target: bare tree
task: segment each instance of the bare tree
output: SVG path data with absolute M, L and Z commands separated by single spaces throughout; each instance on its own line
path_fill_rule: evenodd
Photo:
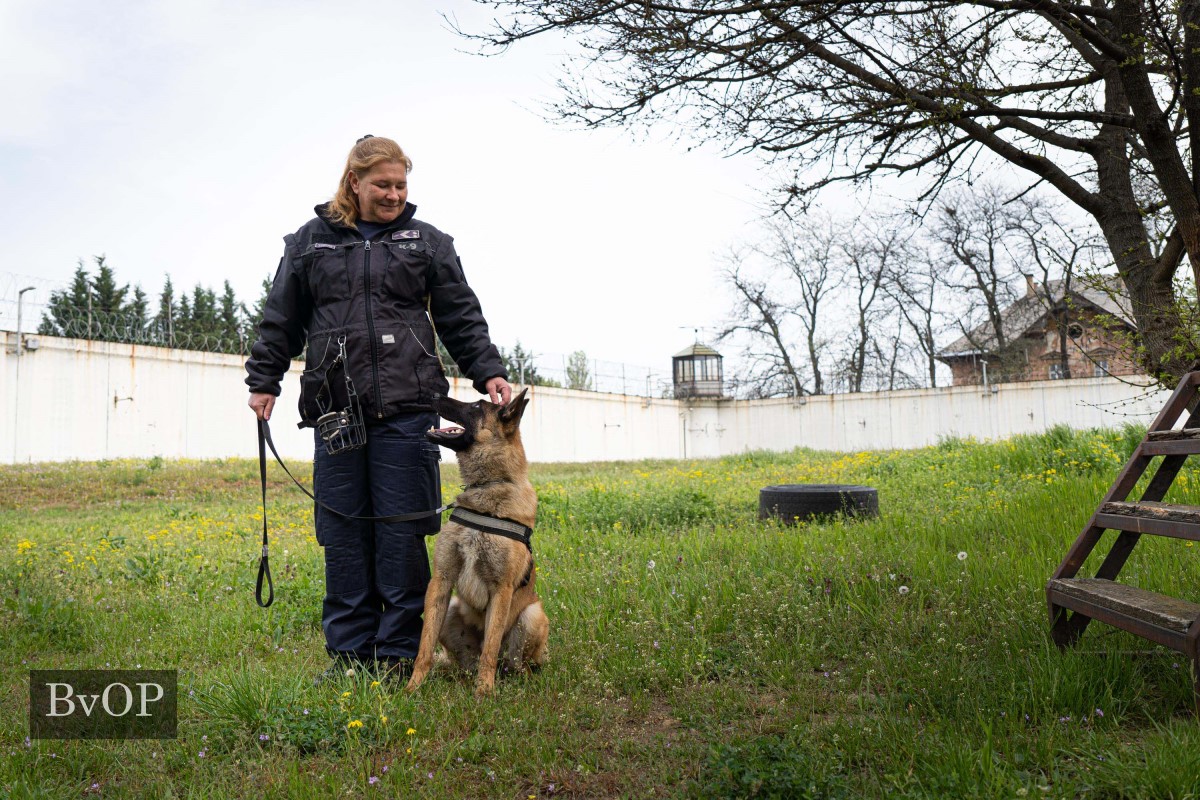
M 957 324 L 961 333 L 977 351 L 1010 355 L 1004 312 L 1018 296 L 1014 287 L 1020 278 L 1020 270 L 1011 257 L 1008 239 L 1016 235 L 1017 227 L 1012 221 L 1005 197 L 997 184 L 985 182 L 971 191 L 964 188 L 948 192 L 939 203 L 933 216 L 930 234 L 949 265 L 939 278 L 962 303 L 962 313 L 957 316 Z M 1010 363 L 993 364 L 997 372 L 1011 372 L 1016 366 Z
M 848 392 L 862 392 L 869 372 L 882 373 L 884 385 L 894 385 L 896 367 L 901 346 L 898 336 L 889 336 L 890 325 L 882 324 L 891 314 L 890 298 L 884 289 L 889 274 L 898 268 L 898 263 L 904 256 L 905 237 L 878 217 L 870 217 L 847 229 L 839 239 L 839 246 L 844 258 L 842 286 L 852 297 L 851 347 L 843 362 Z
M 936 340 L 942 329 L 940 322 L 943 284 L 939 279 L 934 260 L 927 249 L 910 243 L 903 259 L 898 259 L 888 271 L 883 289 L 890 297 L 897 314 L 911 337 L 912 349 L 921 359 L 924 382 L 931 387 L 937 387 L 938 355 Z
M 1094 231 L 1066 222 L 1056 206 L 1035 195 L 1027 195 L 1014 203 L 1009 216 L 1009 224 L 1016 236 L 1013 246 L 1018 255 L 1018 260 L 1037 272 L 1027 272 L 1025 277 L 1039 287 L 1037 294 L 1056 329 L 1060 371 L 1063 378 L 1072 378 L 1068 352 L 1072 315 L 1072 295 L 1077 279 L 1084 277 L 1083 271 L 1094 263 L 1094 257 L 1101 248 Z
M 821 365 L 828 348 L 827 330 L 829 322 L 826 301 L 834 289 L 836 235 L 833 221 L 829 216 L 811 215 L 797 224 L 789 225 L 782 221 L 771 225 L 771 244 L 765 253 L 772 262 L 784 268 L 795 280 L 798 290 L 798 300 L 793 306 L 793 314 L 801 329 L 804 348 L 812 378 L 812 394 L 824 394 L 826 390 L 824 376 Z
M 747 360 L 744 378 L 752 396 L 767 397 L 782 394 L 797 396 L 804 394 L 804 382 L 791 355 L 785 329 L 789 312 L 768 291 L 766 283 L 747 276 L 745 266 L 746 252 L 733 251 L 725 259 L 725 265 L 721 272 L 724 282 L 732 289 L 736 299 L 728 321 L 718 334 L 718 341 L 727 341 L 741 334 L 750 342 L 744 353 Z
M 1030 185 L 1047 185 L 1094 219 L 1129 290 L 1148 368 L 1163 377 L 1177 375 L 1191 363 L 1172 351 L 1182 331 L 1172 279 L 1185 255 L 1195 277 L 1200 270 L 1200 0 L 1166 3 L 1141 0 L 926 0 L 920 3 L 867 0 L 771 0 L 734 4 L 715 0 L 620 2 L 605 0 L 496 0 L 487 4 L 512 13 L 476 40 L 499 47 L 554 30 L 575 34 L 582 51 L 575 74 L 564 77 L 558 115 L 592 126 L 664 121 L 696 139 L 717 141 L 736 151 L 760 151 L 793 167 L 796 176 L 785 197 L 799 200 L 836 181 L 867 181 L 878 175 L 922 174 L 925 201 L 955 180 L 977 176 L 1005 161 Z M 1165 244 L 1156 250 L 1147 217 L 1167 219 Z
M 763 396 L 782 394 L 823 394 L 826 390 L 823 362 L 828 354 L 828 335 L 833 323 L 826 305 L 836 279 L 837 240 L 832 219 L 816 214 L 794 225 L 780 218 L 766 225 L 766 239 L 725 256 L 721 277 L 734 294 L 735 304 L 719 336 L 722 341 L 740 338 L 747 342 L 746 379 L 754 392 Z M 774 277 L 768 282 L 751 274 L 751 263 Z

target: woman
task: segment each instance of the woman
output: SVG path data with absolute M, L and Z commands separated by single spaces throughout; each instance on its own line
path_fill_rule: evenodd
M 393 140 L 367 135 L 352 148 L 334 198 L 315 209 L 317 216 L 285 239 L 285 251 L 273 283 L 247 364 L 250 405 L 260 419 L 268 420 L 289 362 L 308 347 L 299 403 L 303 426 L 315 427 L 322 416 L 334 422 L 315 431 L 314 487 L 321 503 L 349 516 L 382 516 L 436 509 L 440 504 L 439 450 L 423 437 L 437 422 L 430 400 L 449 391 L 437 354 L 434 328 L 463 374 L 494 402 L 507 403 L 512 393 L 497 349 L 492 345 L 478 299 L 466 282 L 450 236 L 415 218 L 415 206 L 407 202 L 407 176 L 412 163 Z M 412 522 L 384 523 L 347 519 L 318 506 L 315 510 L 316 537 L 325 552 L 326 588 L 322 621 L 328 654 L 337 659 L 326 675 L 339 674 L 346 664 L 377 661 L 393 671 L 406 672 L 418 650 L 424 594 L 430 575 L 424 537 L 440 530 L 439 514 Z M 340 412 L 358 407 L 365 422 L 365 445 L 338 451 L 339 435 L 332 431 Z

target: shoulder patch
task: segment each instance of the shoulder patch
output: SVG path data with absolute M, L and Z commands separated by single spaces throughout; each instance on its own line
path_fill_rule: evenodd
M 392 233 L 391 237 L 392 241 L 408 239 L 420 239 L 420 230 L 406 229 L 408 230 L 400 230 Z

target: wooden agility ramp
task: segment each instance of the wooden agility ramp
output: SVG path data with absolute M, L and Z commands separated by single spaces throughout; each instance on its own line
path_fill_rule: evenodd
M 1185 375 L 1046 586 L 1053 641 L 1062 648 L 1075 644 L 1092 618 L 1178 651 L 1191 658 L 1196 712 L 1200 717 L 1200 605 L 1115 581 L 1142 534 L 1200 542 L 1200 506 L 1161 503 L 1189 455 L 1200 455 L 1200 370 Z M 1076 577 L 1080 568 L 1109 529 L 1119 533 L 1093 578 Z M 1128 498 L 1157 455 L 1163 457 L 1140 499 L 1131 502 Z M 1181 430 L 1175 425 L 1187 414 Z

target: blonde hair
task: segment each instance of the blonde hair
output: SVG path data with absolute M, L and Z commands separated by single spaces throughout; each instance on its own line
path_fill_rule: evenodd
M 326 207 L 328 216 L 335 223 L 354 227 L 360 215 L 357 196 L 351 187 L 351 173 L 361 181 L 365 175 L 378 164 L 388 162 L 402 164 L 408 172 L 412 170 L 412 162 L 393 139 L 368 135 L 358 140 L 349 153 L 344 171 L 335 194 Z

